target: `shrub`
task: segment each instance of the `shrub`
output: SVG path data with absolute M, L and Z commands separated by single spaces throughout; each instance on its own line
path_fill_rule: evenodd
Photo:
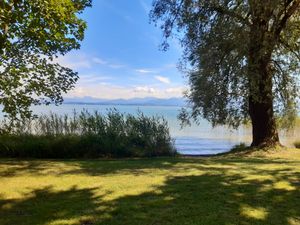
M 168 124 L 164 118 L 160 117 L 148 117 L 139 111 L 137 115 L 123 114 L 112 108 L 104 115 L 96 111 L 93 114 L 85 110 L 78 114 L 75 112 L 71 115 L 65 115 L 61 116 L 56 114 L 43 115 L 38 118 L 25 121 L 19 124 L 7 134 L 0 136 L 0 156 L 7 157 L 55 158 L 106 157 L 143 157 L 166 156 L 174 155 L 176 153 L 174 147 L 173 142 L 170 136 Z
M 248 149 L 249 148 L 245 143 L 242 143 L 238 144 L 234 146 L 233 147 L 230 151 L 231 152 L 242 152 Z
M 300 149 L 300 141 L 296 141 L 295 143 L 294 141 L 294 145 L 295 147 Z

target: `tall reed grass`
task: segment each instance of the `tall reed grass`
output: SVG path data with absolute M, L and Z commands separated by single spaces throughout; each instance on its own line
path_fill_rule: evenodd
M 96 111 L 92 113 L 86 110 L 78 113 L 75 110 L 72 115 L 60 115 L 52 113 L 49 115 L 42 115 L 36 119 L 32 119 L 21 122 L 6 134 L 0 136 L 0 156 L 9 157 L 57 158 L 102 157 L 144 157 L 165 156 L 174 155 L 176 152 L 171 138 L 167 121 L 163 117 L 155 116 L 149 117 L 140 112 L 135 115 L 121 113 L 115 109 L 110 109 L 107 113 L 103 114 Z

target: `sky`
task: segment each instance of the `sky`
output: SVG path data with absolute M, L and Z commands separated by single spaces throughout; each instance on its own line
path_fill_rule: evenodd
M 80 50 L 72 51 L 66 55 L 58 58 L 58 62 L 62 65 L 70 68 L 79 73 L 80 80 L 78 82 L 75 89 L 66 94 L 65 97 L 92 97 L 106 99 L 116 99 L 121 98 L 126 99 L 138 97 L 153 97 L 162 98 L 181 97 L 183 92 L 186 88 L 186 81 L 182 73 L 177 69 L 177 65 L 183 50 L 177 40 L 170 40 L 170 48 L 166 51 L 161 51 L 159 47 L 163 40 L 162 32 L 159 27 L 149 23 L 149 12 L 151 8 L 152 0 L 94 0 L 92 8 L 86 9 L 84 13 L 79 16 L 87 22 L 88 27 L 85 33 L 85 38 L 81 44 Z

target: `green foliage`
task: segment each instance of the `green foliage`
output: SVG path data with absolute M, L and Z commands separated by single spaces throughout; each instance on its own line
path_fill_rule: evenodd
M 281 124 L 291 123 L 296 115 L 296 99 L 298 95 L 298 77 L 300 65 L 300 45 L 299 41 L 300 35 L 300 0 L 261 0 L 255 1 L 225 0 L 210 0 L 206 1 L 192 0 L 154 0 L 150 16 L 153 21 L 160 26 L 166 39 L 162 46 L 166 49 L 168 47 L 167 38 L 178 37 L 184 49 L 182 65 L 189 78 L 190 90 L 186 97 L 190 100 L 191 112 L 184 111 L 180 117 L 185 122 L 189 119 L 197 120 L 200 116 L 208 120 L 214 125 L 222 125 L 227 124 L 236 127 L 245 121 L 249 120 L 249 97 L 254 102 L 267 102 L 265 96 L 273 100 L 275 116 L 281 118 Z M 268 114 L 272 115 L 273 110 L 270 106 Z
M 123 114 L 115 110 L 109 110 L 107 114 L 103 115 L 97 112 L 91 113 L 84 111 L 78 114 L 76 112 L 71 116 L 66 115 L 60 116 L 56 114 L 44 115 L 35 119 L 28 119 L 22 122 L 18 123 L 11 133 L 0 136 L 0 156 L 11 157 L 57 158 L 99 157 L 148 157 L 170 155 L 174 155 L 175 153 L 167 122 L 163 118 L 157 117 L 148 117 L 140 112 L 135 116 L 128 114 Z
M 245 143 L 241 143 L 237 145 L 236 145 L 231 149 L 230 153 L 242 152 L 248 149 L 249 149 L 249 145 L 248 147 Z
M 53 60 L 59 55 L 63 55 L 73 49 L 78 49 L 80 46 L 79 41 L 83 40 L 86 23 L 77 16 L 82 13 L 85 8 L 91 6 L 91 0 L 0 0 L 0 104 L 4 106 L 3 110 L 11 120 L 13 122 L 18 119 L 22 119 L 30 117 L 32 113 L 29 108 L 31 104 L 47 104 L 51 102 L 59 105 L 62 101 L 62 94 L 73 88 L 78 78 L 77 73 L 68 68 L 62 67 Z
M 300 141 L 296 141 L 295 143 L 294 141 L 294 145 L 295 147 L 300 149 Z

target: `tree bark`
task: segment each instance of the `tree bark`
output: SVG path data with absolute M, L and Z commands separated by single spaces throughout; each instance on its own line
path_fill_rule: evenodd
M 263 147 L 274 146 L 280 144 L 277 129 L 273 106 L 272 80 L 272 76 L 264 64 L 260 71 L 256 71 L 258 74 L 257 79 L 258 77 L 257 84 L 259 86 L 252 90 L 252 94 L 250 91 L 249 104 L 249 112 L 252 123 L 252 128 L 253 140 L 251 146 L 256 147 Z
M 249 102 L 249 108 L 250 116 L 252 123 L 252 128 L 253 140 L 251 146 L 254 147 L 268 147 L 278 145 L 280 144 L 275 120 L 273 110 L 273 106 L 269 99 L 266 99 L 266 102 L 259 102 L 253 101 L 252 97 L 250 97 Z
M 249 82 L 249 112 L 252 124 L 253 141 L 251 146 L 256 147 L 268 147 L 280 144 L 277 129 L 273 106 L 273 83 L 272 78 L 273 74 L 271 62 L 272 54 L 274 47 L 274 40 L 268 34 L 266 27 L 268 25 L 261 23 L 252 29 L 250 39 L 248 64 L 249 68 L 248 80 Z

